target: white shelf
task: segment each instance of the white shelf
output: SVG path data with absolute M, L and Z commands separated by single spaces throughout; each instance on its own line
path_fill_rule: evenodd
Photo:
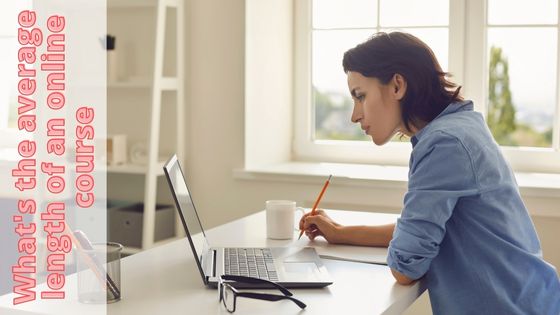
M 144 7 L 155 7 L 157 3 L 157 0 L 108 0 L 107 3 L 107 7 L 110 8 L 125 8 Z
M 107 0 L 107 8 L 133 8 L 152 7 L 156 7 L 158 0 Z M 178 0 L 161 0 L 165 6 L 172 7 L 178 7 Z
M 107 81 L 107 87 L 112 88 L 148 88 L 152 86 L 151 81 L 146 78 L 147 79 L 128 81 Z
M 178 85 L 178 81 L 177 78 L 173 77 L 163 77 L 161 81 L 161 89 L 164 90 L 177 90 Z
M 127 81 L 108 81 L 106 85 L 110 88 L 152 88 L 152 81 L 147 78 L 141 78 L 143 79 L 138 79 Z M 160 84 L 161 90 L 168 91 L 176 91 L 178 87 L 178 82 L 177 78 L 173 77 L 163 77 Z
M 148 166 L 144 165 L 132 164 L 128 163 L 128 164 L 117 165 L 113 166 L 107 166 L 107 172 L 110 173 L 134 174 L 147 174 L 148 170 Z M 163 161 L 159 161 L 156 166 L 156 173 L 159 177 L 164 174 L 163 169 L 165 162 Z

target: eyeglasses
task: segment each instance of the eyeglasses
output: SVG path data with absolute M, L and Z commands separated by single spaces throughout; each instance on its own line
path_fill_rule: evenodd
M 293 294 L 288 290 L 279 284 L 262 279 L 243 276 L 227 275 L 222 275 L 219 279 L 218 283 L 219 299 L 224 305 L 228 312 L 233 313 L 236 309 L 236 305 L 237 297 L 241 297 L 272 301 L 277 301 L 286 299 L 292 301 L 302 309 L 306 307 L 306 304 L 297 299 L 292 297 Z M 242 292 L 233 287 L 231 284 L 224 281 L 231 281 L 240 283 L 259 284 L 268 284 L 271 288 L 275 288 L 281 291 L 284 295 L 249 292 Z

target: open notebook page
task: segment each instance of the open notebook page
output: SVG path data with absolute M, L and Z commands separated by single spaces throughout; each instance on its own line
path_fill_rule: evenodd
M 314 247 L 320 257 L 326 259 L 332 259 L 357 262 L 379 264 L 387 264 L 387 247 L 372 247 L 362 246 L 340 245 L 329 244 L 324 238 L 320 237 L 316 238 L 314 241 L 310 241 L 307 237 L 303 236 L 299 241 L 295 241 L 295 246 L 304 247 Z

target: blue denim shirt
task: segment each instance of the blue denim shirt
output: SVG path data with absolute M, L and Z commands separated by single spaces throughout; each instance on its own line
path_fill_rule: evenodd
M 492 137 L 481 114 L 473 111 L 472 101 L 465 101 L 451 104 L 435 119 L 422 129 L 411 139 L 413 147 L 410 162 L 408 190 L 404 199 L 404 207 L 389 246 L 388 265 L 411 279 L 424 278 L 428 288 L 434 314 L 560 314 L 560 283 L 554 267 L 543 260 L 540 243 L 534 227 L 522 200 L 513 173 Z

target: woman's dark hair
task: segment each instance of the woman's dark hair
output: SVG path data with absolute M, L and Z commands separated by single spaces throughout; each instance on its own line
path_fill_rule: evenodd
M 424 123 L 429 123 L 439 115 L 450 103 L 463 100 L 460 94 L 461 87 L 447 80 L 448 73 L 443 72 L 433 52 L 426 44 L 416 37 L 407 33 L 397 32 L 386 33 L 382 32 L 373 35 L 370 39 L 345 52 L 343 59 L 343 67 L 345 72 L 353 71 L 361 74 L 366 77 L 374 77 L 380 80 L 382 84 L 388 84 L 396 73 L 403 76 L 407 83 L 407 90 L 400 104 L 402 113 L 402 119 L 406 128 L 410 131 L 410 124 L 418 128 Z

